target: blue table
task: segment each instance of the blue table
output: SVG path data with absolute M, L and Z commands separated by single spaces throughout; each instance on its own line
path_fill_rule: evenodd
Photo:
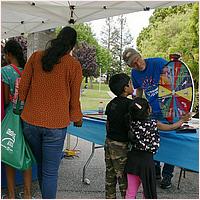
M 160 142 L 160 147 L 157 153 L 154 158 L 159 161 L 174 165 L 183 168 L 199 172 L 199 132 L 197 129 L 197 133 L 177 133 L 174 131 L 164 131 L 166 132 L 161 131 L 160 134 L 161 141 Z M 94 154 L 95 149 L 103 146 L 105 142 L 106 130 L 105 124 L 106 122 L 104 118 L 100 119 L 95 119 L 94 120 L 95 116 L 92 117 L 83 117 L 83 124 L 82 128 L 78 128 L 71 125 L 68 128 L 68 133 L 70 134 L 86 140 L 92 142 L 92 152 L 83 169 L 83 183 L 85 179 L 85 170 L 88 165 Z
M 176 133 L 176 131 L 160 131 L 160 139 L 161 137 L 160 143 L 160 147 L 157 153 L 155 154 L 154 159 L 163 162 L 170 164 L 187 169 L 194 171 L 199 172 L 199 131 L 197 128 L 197 133 Z
M 95 149 L 101 148 L 104 146 L 106 133 L 105 119 L 93 119 L 85 117 L 83 119 L 83 125 L 81 128 L 75 127 L 72 124 L 68 127 L 67 132 L 70 134 L 86 140 L 92 142 L 92 146 L 91 153 L 88 159 L 83 167 L 83 169 L 82 182 L 88 184 L 90 182 L 88 178 L 85 178 L 85 175 L 86 169 L 94 155 Z

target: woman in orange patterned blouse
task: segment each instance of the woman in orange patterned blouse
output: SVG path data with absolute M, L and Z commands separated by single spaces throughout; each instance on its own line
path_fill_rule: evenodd
M 24 122 L 24 134 L 34 154 L 37 161 L 38 171 L 38 179 L 42 196 L 42 198 L 55 199 L 56 197 L 58 172 L 64 142 L 68 126 L 70 121 L 74 122 L 74 126 L 81 127 L 82 125 L 82 115 L 79 98 L 80 98 L 80 90 L 82 79 L 82 69 L 80 63 L 75 58 L 70 55 L 70 51 L 74 48 L 77 38 L 77 33 L 72 27 L 64 27 L 58 35 L 56 39 L 51 40 L 45 51 L 37 51 L 32 54 L 25 66 L 21 79 L 19 91 L 20 99 L 25 101 L 25 105 L 21 117 Z

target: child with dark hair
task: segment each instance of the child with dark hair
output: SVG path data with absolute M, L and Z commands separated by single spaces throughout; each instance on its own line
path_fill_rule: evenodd
M 106 108 L 105 114 L 107 115 L 107 125 L 106 123 L 107 133 L 105 145 L 105 152 L 106 174 L 106 180 L 105 184 L 106 198 L 113 199 L 111 198 L 116 198 L 116 187 L 118 181 L 119 187 L 121 194 L 122 198 L 125 198 L 125 195 L 127 187 L 127 178 L 124 172 L 124 168 L 127 160 L 128 144 L 128 119 L 127 115 L 128 113 L 128 109 L 133 99 L 126 98 L 133 93 L 133 88 L 132 83 L 129 76 L 123 73 L 117 74 L 111 77 L 109 84 L 110 90 L 117 96 L 109 102 Z
M 133 101 L 129 109 L 129 115 L 130 129 L 128 133 L 128 136 L 131 143 L 131 147 L 128 153 L 128 158 L 127 163 L 125 167 L 125 171 L 127 174 L 128 183 L 128 187 L 126 193 L 126 199 L 135 199 L 137 194 L 138 189 L 141 183 L 143 187 L 143 194 L 144 198 L 153 199 L 157 199 L 156 184 L 156 177 L 155 166 L 153 156 L 156 152 L 159 147 L 159 143 L 160 139 L 158 129 L 163 130 L 173 130 L 179 128 L 182 124 L 190 119 L 190 114 L 188 113 L 182 116 L 182 118 L 177 122 L 173 124 L 164 124 L 156 120 L 150 119 L 151 108 L 147 100 L 143 98 L 136 97 Z
M 22 72 L 24 68 L 26 61 L 24 57 L 23 50 L 19 43 L 17 41 L 13 40 L 9 40 L 5 45 L 4 49 L 5 59 L 8 64 L 8 65 L 5 66 L 1 68 L 2 86 L 2 92 L 5 112 L 5 116 L 11 108 L 13 110 L 13 106 L 10 97 L 14 97 L 13 96 L 15 92 L 15 83 L 16 79 L 20 77 L 20 76 L 16 70 Z M 15 199 L 15 172 L 16 172 L 14 168 L 8 165 L 5 165 L 8 193 L 6 196 L 2 196 L 2 198 L 6 198 Z M 32 169 L 30 168 L 28 169 L 23 171 L 24 185 L 23 198 L 26 199 L 31 199 L 31 193 L 32 173 Z

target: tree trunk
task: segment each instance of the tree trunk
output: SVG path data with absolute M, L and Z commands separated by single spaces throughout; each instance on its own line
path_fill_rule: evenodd
M 90 89 L 93 89 L 93 78 L 94 77 L 90 76 Z
M 109 83 L 110 75 L 107 71 L 106 83 L 107 85 Z
M 88 81 L 88 76 L 86 76 L 85 78 L 85 82 L 87 85 Z

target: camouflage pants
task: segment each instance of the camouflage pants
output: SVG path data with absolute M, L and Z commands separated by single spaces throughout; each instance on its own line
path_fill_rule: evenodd
M 125 173 L 124 172 L 124 168 L 127 160 L 128 144 L 129 143 L 119 142 L 106 138 L 105 149 L 105 153 L 106 173 L 106 177 L 105 186 L 106 198 L 109 199 L 116 199 L 116 186 L 118 181 L 118 183 L 122 198 L 125 198 L 125 195 L 127 187 L 127 177 Z

